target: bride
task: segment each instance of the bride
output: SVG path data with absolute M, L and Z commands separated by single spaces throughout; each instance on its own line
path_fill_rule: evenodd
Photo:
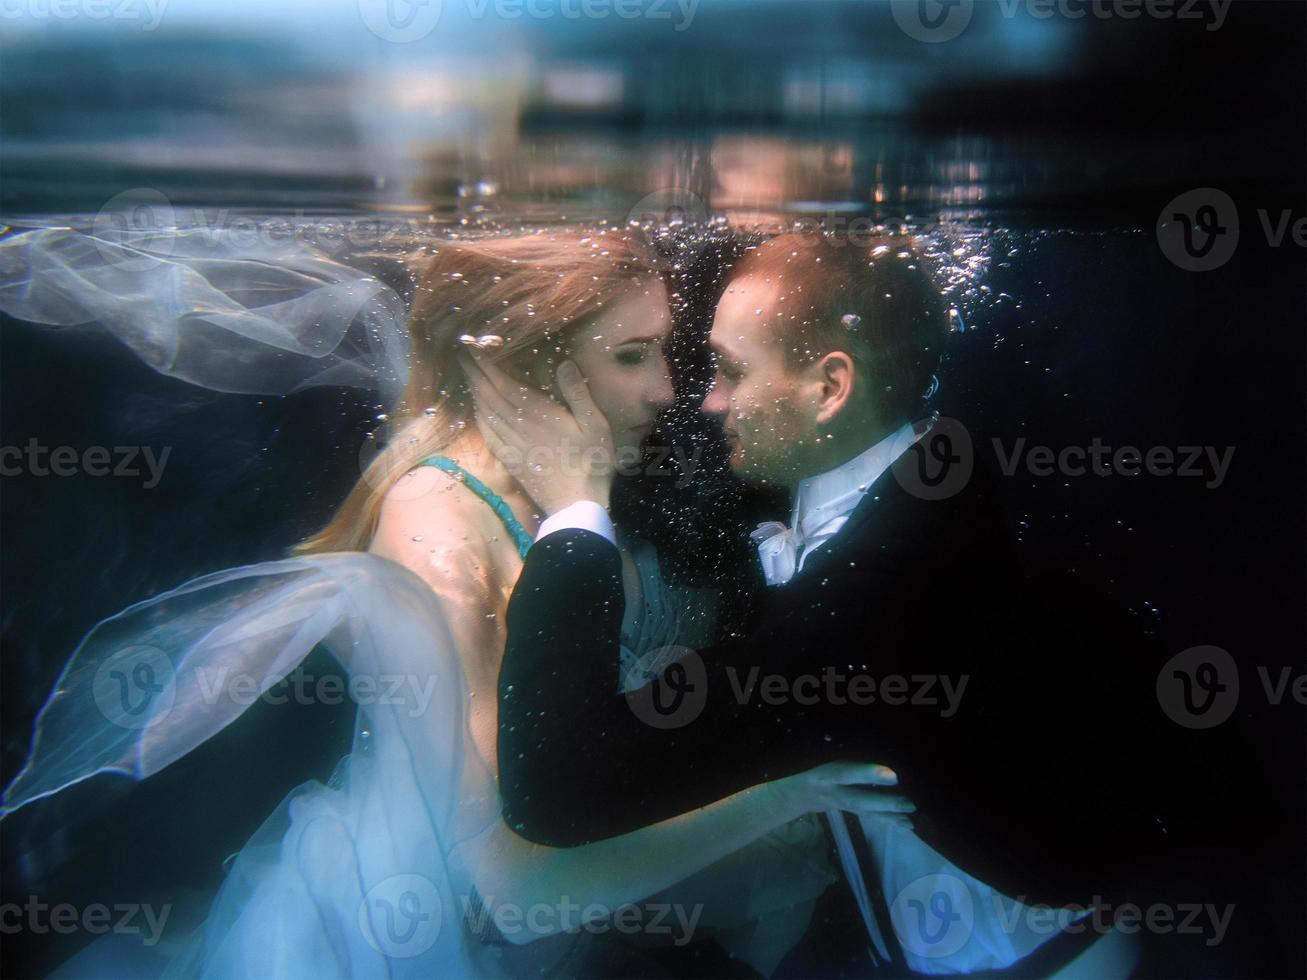
M 390 413 L 395 432 L 328 525 L 285 560 L 221 571 L 129 608 L 95 627 L 78 647 L 39 716 L 30 761 L 4 795 L 2 814 L 104 770 L 146 778 L 237 719 L 250 701 L 234 693 L 242 677 L 266 692 L 321 642 L 346 668 L 359 709 L 353 748 L 326 786 L 313 781 L 293 791 L 236 858 L 204 924 L 168 963 L 163 975 L 320 977 L 566 975 L 605 968 L 617 948 L 591 940 L 657 893 L 697 912 L 696 923 L 744 961 L 768 975 L 805 929 L 813 900 L 834 880 L 812 814 L 838 808 L 898 823 L 911 807 L 902 797 L 872 789 L 897 781 L 883 766 L 838 763 L 758 786 L 630 834 L 569 849 L 531 844 L 503 822 L 496 783 L 496 694 L 508 598 L 541 519 L 512 470 L 487 450 L 465 373 L 468 352 L 528 387 L 550 390 L 560 361 L 574 363 L 613 435 L 612 450 L 631 459 L 672 397 L 663 347 L 670 328 L 667 288 L 652 254 L 626 232 L 560 232 L 449 243 L 425 258 L 406 328 L 406 357 L 395 357 L 397 303 L 370 278 L 346 283 L 338 265 L 314 256 L 287 272 L 321 287 L 273 304 L 231 288 L 231 261 L 208 257 L 179 238 L 162 257 L 139 243 L 102 243 L 71 232 L 33 232 L 5 240 L 0 307 L 18 317 L 51 324 L 101 320 L 161 369 L 199 381 L 211 365 L 231 391 L 254 358 L 229 351 L 262 341 L 277 347 L 276 366 L 258 369 L 281 384 L 298 357 L 333 384 L 371 358 L 407 379 Z M 669 584 L 649 543 L 622 539 L 628 615 L 612 683 L 629 687 L 672 644 L 697 645 L 714 628 L 712 595 Z M 176 282 L 166 310 L 145 302 L 127 319 L 124 300 Z M 368 336 L 354 348 L 323 342 L 321 334 L 350 329 L 357 316 Z M 177 295 L 206 298 L 178 314 Z M 657 941 L 653 927 L 637 931 L 641 945 Z M 348 296 L 345 313 L 325 301 Z

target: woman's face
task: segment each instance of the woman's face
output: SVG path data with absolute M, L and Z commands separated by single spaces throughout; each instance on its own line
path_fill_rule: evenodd
M 630 454 L 649 435 L 657 412 L 671 406 L 674 398 L 664 348 L 671 326 L 667 291 L 661 282 L 653 279 L 641 285 L 570 339 L 567 350 L 586 380 L 594 402 L 611 426 L 614 452 Z

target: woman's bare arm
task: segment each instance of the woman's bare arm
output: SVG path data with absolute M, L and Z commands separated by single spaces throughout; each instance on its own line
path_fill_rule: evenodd
M 696 810 L 620 836 L 572 848 L 554 848 L 525 840 L 500 821 L 483 835 L 460 846 L 455 853 L 470 869 L 490 912 L 507 903 L 520 913 L 537 906 L 555 909 L 567 902 L 593 908 L 589 916 L 595 920 L 670 887 L 772 831 L 808 813 L 838 809 L 906 824 L 911 805 L 902 797 L 873 787 L 892 786 L 897 779 L 885 767 L 859 763 L 831 763 L 793 776 L 751 787 Z M 525 944 L 557 931 L 561 916 L 546 916 L 546 924 L 506 936 L 514 944 Z
M 401 479 L 385 500 L 369 550 L 407 567 L 429 585 L 450 629 L 471 701 L 469 725 L 478 754 L 493 773 L 497 767 L 497 681 L 505 640 L 504 616 L 513 581 L 520 570 L 520 561 L 499 520 L 484 502 L 448 474 L 431 467 L 420 467 Z

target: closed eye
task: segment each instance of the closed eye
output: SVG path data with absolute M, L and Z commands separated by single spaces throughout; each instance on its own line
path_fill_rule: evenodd
M 713 352 L 712 357 L 714 367 L 724 378 L 733 383 L 740 381 L 744 375 L 744 371 L 740 365 L 717 352 Z
M 648 353 L 648 345 L 644 343 L 623 346 L 616 351 L 615 360 L 620 364 L 630 366 L 638 365 L 644 361 Z

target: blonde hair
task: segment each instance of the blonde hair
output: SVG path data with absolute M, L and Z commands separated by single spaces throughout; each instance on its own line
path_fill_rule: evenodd
M 653 251 L 629 231 L 600 232 L 560 231 L 450 243 L 423 260 L 422 274 L 408 320 L 411 349 L 408 383 L 399 401 L 388 414 L 396 436 L 370 463 L 326 527 L 293 548 L 295 554 L 366 550 L 374 534 L 385 497 L 397 480 L 420 462 L 446 448 L 475 417 L 458 354 L 470 337 L 486 341 L 485 355 L 523 383 L 548 388 L 554 364 L 566 354 L 565 342 L 570 333 L 629 295 L 632 288 L 658 278 L 659 270 Z

